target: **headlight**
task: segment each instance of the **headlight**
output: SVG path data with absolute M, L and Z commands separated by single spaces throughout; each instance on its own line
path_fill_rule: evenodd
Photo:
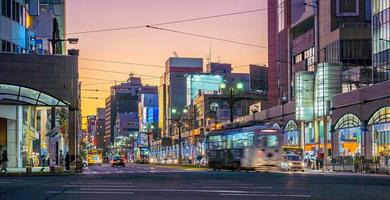
M 289 163 L 288 161 L 288 165 L 291 166 L 294 164 L 290 162 Z
M 304 161 L 303 163 L 302 161 L 301 166 L 304 167 L 305 165 Z

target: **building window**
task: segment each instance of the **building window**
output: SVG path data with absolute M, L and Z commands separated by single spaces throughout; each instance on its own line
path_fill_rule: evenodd
M 355 16 L 359 16 L 359 0 L 337 0 L 336 3 L 336 16 L 339 17 Z
M 285 8 L 284 3 L 285 5 L 285 0 L 278 0 L 277 12 L 278 22 L 278 32 L 282 31 L 284 29 L 285 19 L 284 20 L 285 16 Z
M 2 40 L 1 44 L 2 42 L 2 49 L 0 49 L 4 52 L 11 52 L 12 50 L 12 45 L 13 47 L 12 43 L 5 40 Z
M 298 53 L 300 54 L 294 56 L 294 63 L 296 64 L 302 62 L 302 53 Z
M 12 1 L 10 0 L 2 0 L 2 15 L 7 17 L 11 18 L 11 5 Z

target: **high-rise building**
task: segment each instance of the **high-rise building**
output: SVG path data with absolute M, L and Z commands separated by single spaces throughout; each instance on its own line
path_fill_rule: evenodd
M 140 99 L 138 103 L 138 114 L 140 123 L 139 124 L 139 130 L 143 132 L 147 132 L 149 131 L 154 133 L 154 138 L 156 138 L 160 137 L 158 133 L 159 133 L 157 128 L 158 124 L 158 96 L 157 91 L 153 94 L 141 94 Z
M 65 9 L 66 5 L 65 4 L 65 0 L 39 0 L 39 5 L 42 11 L 42 9 L 43 9 L 47 11 L 51 11 L 58 25 L 58 35 L 60 39 L 65 39 L 66 27 L 66 20 Z M 56 46 L 56 50 L 57 54 L 65 54 L 66 50 L 66 43 L 64 40 L 63 42 L 59 42 Z
M 372 0 L 372 30 L 373 52 L 373 78 L 375 83 L 382 82 L 390 79 L 390 2 L 387 0 Z
M 94 131 L 96 136 L 95 139 L 95 144 L 97 149 L 102 149 L 105 147 L 104 142 L 104 135 L 105 117 L 105 108 L 97 108 L 96 111 L 96 119 L 94 129 L 95 127 Z
M 186 75 L 194 73 L 199 73 L 203 71 L 203 58 L 188 58 L 170 57 L 166 62 L 165 71 L 160 80 L 159 97 L 159 106 L 160 110 L 159 115 L 159 119 L 163 122 L 158 126 L 163 129 L 161 130 L 162 136 L 169 136 L 171 133 L 171 109 L 181 110 L 185 108 L 186 104 Z M 162 101 L 164 103 L 162 106 Z
M 371 83 L 372 49 L 371 26 L 371 0 L 352 0 L 348 1 L 336 0 L 331 1 L 320 1 L 319 33 L 319 63 L 337 63 L 341 66 L 342 74 L 343 92 L 354 90 L 361 87 L 366 86 Z
M 268 61 L 268 102 L 270 107 L 276 106 L 287 100 L 288 96 L 289 85 L 288 80 L 289 48 L 288 44 L 289 38 L 289 30 L 291 23 L 291 0 L 268 0 Z
M 34 33 L 28 30 L 31 25 L 30 21 L 25 18 L 28 16 L 29 12 L 27 5 L 24 1 L 6 0 L 2 0 L 0 5 L 1 9 L 0 21 L 1 29 L 0 34 L 1 48 L 0 50 L 4 52 L 18 52 L 16 53 L 28 52 L 32 49 Z
M 115 132 L 114 127 L 116 122 L 116 118 L 119 113 L 138 113 L 138 107 L 137 103 L 142 86 L 141 80 L 139 77 L 135 77 L 131 75 L 127 82 L 111 87 L 111 92 L 110 96 L 106 98 L 105 123 L 105 135 L 106 145 L 114 143 L 115 137 Z
M 249 71 L 250 71 L 249 75 L 250 81 L 249 80 L 250 88 L 253 91 L 260 91 L 266 93 L 268 90 L 268 67 L 264 66 L 260 66 L 251 64 L 250 66 L 249 64 Z
M 96 115 L 88 115 L 87 118 L 87 130 L 86 130 L 88 134 L 93 134 L 95 129 L 96 117 Z
M 166 82 L 166 73 L 163 73 L 160 78 L 160 83 L 158 87 L 158 119 L 159 117 L 158 123 L 158 127 L 161 134 L 160 137 L 164 137 L 167 136 L 166 131 L 166 116 L 167 110 L 165 107 L 167 98 L 166 92 L 167 90 L 165 80 Z
M 53 31 L 57 39 L 64 37 L 66 28 L 65 15 L 65 0 L 31 0 L 27 3 L 19 0 L 3 0 L 0 6 L 2 11 L 0 18 L 5 19 L 0 21 L 3 30 L 0 32 L 1 51 L 23 53 L 35 52 L 41 54 L 49 54 L 50 45 L 48 39 L 53 38 Z M 66 54 L 65 42 L 58 42 L 56 45 L 56 54 Z M 53 27 L 57 27 L 54 30 Z

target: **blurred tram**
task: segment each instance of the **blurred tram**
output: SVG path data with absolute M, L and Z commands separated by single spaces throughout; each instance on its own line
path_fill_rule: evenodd
M 251 170 L 262 171 L 279 170 L 282 159 L 283 150 L 281 145 L 282 141 L 282 130 L 269 124 L 259 124 L 261 125 L 246 126 L 220 130 L 209 132 L 206 138 L 208 154 L 209 167 L 215 170 L 225 169 L 238 170 Z

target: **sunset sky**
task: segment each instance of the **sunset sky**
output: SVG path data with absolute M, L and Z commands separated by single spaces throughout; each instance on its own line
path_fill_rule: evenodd
M 235 66 L 254 64 L 267 64 L 267 50 L 260 48 L 229 43 L 175 33 L 144 28 L 95 33 L 71 34 L 66 37 L 79 37 L 79 43 L 74 46 L 68 45 L 68 48 L 76 48 L 80 49 L 79 71 L 82 84 L 82 116 L 95 114 L 97 107 L 104 107 L 104 100 L 109 94 L 109 87 L 114 85 L 114 80 L 123 81 L 127 79 L 129 73 L 153 76 L 160 76 L 163 72 L 163 67 L 167 59 L 172 56 L 174 51 L 181 57 L 203 57 L 205 62 L 211 45 L 212 62 L 228 62 Z M 259 9 L 267 7 L 265 0 L 110 0 L 69 0 L 66 7 L 67 11 L 67 33 L 153 24 L 163 22 L 194 18 Z M 267 11 L 260 11 L 245 14 L 181 23 L 159 26 L 166 28 L 184 32 L 193 33 L 258 45 L 267 46 Z M 121 64 L 89 61 L 84 59 L 93 59 L 157 65 L 157 67 L 138 66 L 129 64 Z M 141 76 L 144 84 L 158 85 L 159 78 Z M 87 70 L 86 68 L 115 71 L 125 73 L 112 73 Z M 240 67 L 233 70 L 237 72 L 246 72 L 248 67 Z M 98 92 L 87 91 L 88 89 L 102 90 Z M 99 99 L 89 99 L 84 97 L 98 97 Z

